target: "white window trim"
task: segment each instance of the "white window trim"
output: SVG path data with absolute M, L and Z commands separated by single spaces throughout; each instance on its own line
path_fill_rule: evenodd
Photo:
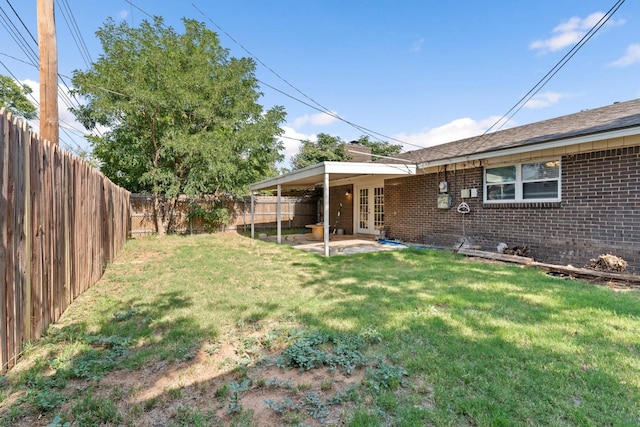
M 555 158 L 550 159 L 532 160 L 516 163 L 494 164 L 486 166 L 483 171 L 483 202 L 493 204 L 526 203 L 560 202 L 562 198 L 561 190 L 562 188 L 561 182 L 562 174 L 562 164 L 561 159 Z M 499 167 L 504 167 L 508 166 L 516 166 L 515 195 L 515 199 L 505 199 L 497 200 L 487 199 L 487 193 L 486 170 Z M 547 162 L 549 161 L 558 161 L 559 165 L 558 178 L 529 180 L 523 181 L 522 178 L 522 164 L 538 163 Z M 558 183 L 558 195 L 556 198 L 523 199 L 523 184 L 529 182 L 557 181 Z

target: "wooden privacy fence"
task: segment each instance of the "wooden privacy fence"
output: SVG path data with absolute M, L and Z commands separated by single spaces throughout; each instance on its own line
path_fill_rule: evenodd
M 123 246 L 129 234 L 129 192 L 117 186 L 83 161 L 42 140 L 19 121 L 11 119 L 11 114 L 0 109 L 0 233 L 0 333 L 0 353 L 1 371 L 5 372 L 14 365 L 26 342 L 39 338 L 50 324 L 57 321 L 66 308 L 85 290 L 96 282 L 102 275 L 105 267 Z
M 239 198 L 226 197 L 222 198 L 188 198 L 183 196 L 178 199 L 173 215 L 171 232 L 187 234 L 206 232 L 202 219 L 189 219 L 192 203 L 207 207 L 214 203 L 223 202 L 230 214 L 230 223 L 223 228 L 227 230 L 248 231 L 251 224 L 251 197 Z M 282 228 L 304 228 L 306 224 L 318 222 L 317 213 L 317 198 L 309 196 L 302 196 L 298 197 L 281 197 L 282 217 Z M 132 237 L 156 233 L 155 226 L 152 196 L 143 194 L 131 194 L 131 233 Z M 256 196 L 254 203 L 254 217 L 256 229 L 272 229 L 277 227 L 277 196 Z

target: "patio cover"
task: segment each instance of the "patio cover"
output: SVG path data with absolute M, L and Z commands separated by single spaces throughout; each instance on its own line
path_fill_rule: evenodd
M 314 188 L 318 185 L 323 186 L 323 193 L 324 213 L 323 224 L 329 224 L 329 187 L 332 182 L 348 183 L 352 179 L 369 176 L 390 177 L 405 175 L 415 175 L 417 166 L 413 164 L 399 164 L 376 162 L 366 162 L 362 163 L 350 162 L 322 162 L 276 177 L 264 180 L 250 185 L 251 195 L 251 237 L 255 238 L 254 197 L 254 192 L 264 190 L 277 190 L 277 243 L 282 243 L 281 234 L 281 188 Z M 324 255 L 329 257 L 329 227 L 324 226 Z

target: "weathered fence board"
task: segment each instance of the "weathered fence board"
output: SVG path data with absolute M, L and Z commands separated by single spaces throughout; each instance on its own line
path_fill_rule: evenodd
M 107 264 L 112 261 L 129 237 L 130 211 L 129 192 L 118 187 L 83 161 L 38 137 L 4 111 L 0 110 L 0 361 L 0 371 L 4 372 L 15 364 L 26 342 L 39 338 L 49 325 L 59 319 L 69 305 L 84 291 L 100 278 Z
M 224 202 L 230 214 L 230 222 L 224 229 L 231 230 L 248 230 L 251 223 L 251 210 L 250 198 L 223 198 L 215 199 L 210 197 L 205 199 L 181 197 L 177 202 L 173 215 L 171 232 L 184 234 L 195 233 L 201 233 L 205 231 L 203 222 L 197 219 L 189 220 L 189 213 L 193 202 L 205 207 L 214 202 Z M 304 228 L 306 224 L 317 222 L 317 199 L 313 197 L 282 197 L 281 203 L 282 209 L 282 228 Z M 156 233 L 153 213 L 153 203 L 150 195 L 140 194 L 131 194 L 131 237 Z M 273 196 L 256 196 L 254 207 L 255 226 L 259 229 L 274 229 L 277 225 L 277 198 Z
M 0 120 L 0 228 L 0 279 L 4 277 L 7 282 L 9 270 L 12 268 L 8 261 L 12 255 L 8 249 L 9 241 L 8 234 L 10 223 L 12 216 L 9 216 L 9 170 L 10 166 L 9 133 L 9 127 L 6 120 Z M 0 319 L 8 319 L 7 304 L 6 306 L 8 288 L 3 282 L 0 288 Z M 3 367 L 7 365 L 9 356 L 7 345 L 0 345 L 0 362 Z M 0 328 L 0 340 L 3 344 L 8 342 L 8 325 L 4 322 Z

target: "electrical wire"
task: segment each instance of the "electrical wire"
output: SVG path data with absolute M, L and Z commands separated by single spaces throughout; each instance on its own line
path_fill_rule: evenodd
M 248 55 L 289 86 L 313 103 L 315 106 L 283 91 L 261 80 L 256 78 L 256 81 L 265 86 L 288 97 L 293 100 L 315 110 L 328 115 L 338 120 L 343 122 L 378 141 L 383 141 L 380 137 L 407 145 L 422 149 L 424 146 L 410 143 L 391 137 L 356 124 L 350 121 L 345 119 L 313 99 L 304 93 L 267 65 L 208 16 L 194 4 L 191 5 L 215 26 L 220 31 L 236 44 L 242 48 Z M 153 18 L 153 16 L 135 4 L 130 0 L 124 0 L 129 4 L 147 16 Z
M 78 50 L 87 67 L 93 62 L 91 56 L 81 32 L 80 31 L 75 18 L 67 0 L 58 0 L 57 3 L 61 5 L 60 10 Z
M 36 44 L 37 46 L 37 41 L 34 37 L 30 32 L 24 22 L 15 9 L 9 0 L 6 0 L 7 3 L 23 26 L 27 31 L 30 35 L 33 40 Z
M 36 66 L 36 67 L 38 66 L 34 64 L 18 58 L 14 56 L 4 53 L 0 52 L 0 55 L 4 56 L 22 63 L 27 64 L 25 65 Z
M 62 5 L 61 11 L 81 56 L 88 68 L 92 59 L 76 20 L 70 7 L 67 0 L 58 0 Z M 58 84 L 57 92 L 59 97 L 69 110 L 75 108 L 81 105 L 80 101 L 76 98 L 69 86 L 60 73 L 58 73 L 58 80 L 64 87 L 66 91 Z M 14 31 L 18 33 L 23 43 L 27 44 L 27 48 L 22 50 L 29 56 L 28 52 L 32 52 L 31 59 L 36 61 L 29 64 L 38 68 L 39 56 L 28 43 L 16 27 L 12 24 Z M 6 0 L 13 12 L 21 23 L 33 41 L 36 47 L 38 47 L 38 42 L 15 9 L 9 0 Z M 103 136 L 100 131 L 96 129 L 98 135 Z M 5 15 L 7 14 L 2 10 Z
M 515 104 L 480 136 L 485 137 L 494 127 L 498 131 L 522 109 L 533 96 L 535 96 L 573 57 L 608 21 L 617 11 L 626 0 L 618 0 L 600 19 L 563 57 L 552 69 L 548 72 Z M 476 152 L 489 142 L 491 135 L 486 138 L 481 138 L 480 144 L 475 147 Z M 469 147 L 463 147 L 453 156 L 454 158 Z
M 307 95 L 270 67 L 238 41 L 207 15 L 193 3 L 191 3 L 194 8 L 213 24 L 216 28 L 227 36 L 230 40 L 236 44 L 252 58 L 283 82 L 314 104 L 314 106 L 268 84 L 257 79 L 262 84 L 292 99 L 318 111 L 336 119 L 360 131 L 378 141 L 383 141 L 378 136 L 386 139 L 395 141 L 403 144 L 420 148 L 424 148 L 424 146 L 413 144 L 391 137 L 356 124 L 350 121 L 345 119 Z M 130 2 L 130 0 L 125 1 Z
M 244 50 L 247 54 L 288 85 L 308 99 L 317 106 L 311 104 L 285 92 L 261 80 L 256 78 L 257 82 L 298 102 L 315 110 L 335 118 L 357 129 L 375 140 L 382 141 L 378 136 L 407 145 L 422 149 L 424 146 L 409 143 L 371 130 L 363 126 L 358 125 L 343 118 L 337 114 L 320 104 L 316 101 L 305 94 L 277 73 L 247 49 L 214 21 L 200 10 L 193 2 L 192 6 L 230 39 Z M 148 17 L 155 18 L 151 14 L 135 4 L 130 0 L 125 0 L 130 6 L 136 9 Z
M 0 60 L 0 65 L 2 65 L 16 82 L 20 82 L 20 81 L 10 69 L 5 65 L 3 61 Z M 32 98 L 36 107 L 39 107 L 39 103 L 37 99 L 34 97 L 32 93 L 27 94 Z
M 24 37 L 20 31 L 15 25 L 4 9 L 0 5 L 0 20 L 2 25 L 7 31 L 16 44 L 25 55 L 31 63 L 33 65 L 37 66 L 39 59 L 38 55 L 30 46 L 28 41 Z

